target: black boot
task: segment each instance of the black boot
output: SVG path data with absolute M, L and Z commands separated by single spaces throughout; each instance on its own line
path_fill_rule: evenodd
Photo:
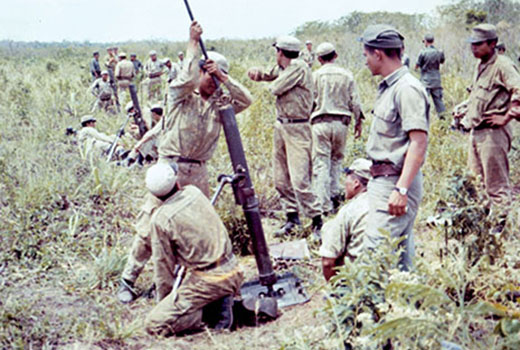
M 313 239 L 317 241 L 320 241 L 321 239 L 321 229 L 323 225 L 323 221 L 322 220 L 321 215 L 318 215 L 312 218 L 312 227 L 311 225 Z
M 228 295 L 210 303 L 203 307 L 203 322 L 207 324 L 209 328 L 213 328 L 217 330 L 232 329 L 234 319 L 233 314 L 233 309 L 234 299 L 232 295 Z
M 282 237 L 286 235 L 290 234 L 295 226 L 300 226 L 301 224 L 298 213 L 296 212 L 288 212 L 287 215 L 287 220 L 285 224 L 279 230 L 274 233 L 274 238 Z

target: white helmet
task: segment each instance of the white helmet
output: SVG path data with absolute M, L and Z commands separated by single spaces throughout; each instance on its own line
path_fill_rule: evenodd
M 157 197 L 161 197 L 166 195 L 171 192 L 174 187 L 176 183 L 177 179 L 178 168 L 176 163 L 168 164 L 170 163 L 157 163 L 149 168 L 146 174 L 145 182 L 147 188 L 153 195 Z

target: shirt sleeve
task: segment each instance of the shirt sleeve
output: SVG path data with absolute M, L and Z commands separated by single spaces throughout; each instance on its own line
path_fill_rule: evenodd
M 349 84 L 349 93 L 350 91 L 351 98 L 349 102 L 349 108 L 353 113 L 356 122 L 360 122 L 358 121 L 362 119 L 362 112 L 360 95 L 359 95 L 355 81 L 352 79 Z
M 322 244 L 319 250 L 319 254 L 321 257 L 335 259 L 345 255 L 346 239 L 349 233 L 348 230 L 348 211 L 346 207 L 344 207 L 333 220 L 326 223 L 322 229 Z
M 237 81 L 230 77 L 228 79 L 224 84 L 228 90 L 230 94 L 232 99 L 232 103 L 235 113 L 239 113 L 249 107 L 252 102 L 252 97 L 249 91 L 242 85 Z
M 95 129 L 93 129 L 92 132 L 92 136 L 96 139 L 106 142 L 111 143 L 114 141 L 114 137 L 111 137 L 105 134 L 100 132 Z
M 198 59 L 200 55 L 198 47 L 194 49 L 189 45 L 186 53 L 185 62 L 176 79 L 173 80 L 169 86 L 169 96 L 168 100 L 174 105 L 176 104 L 192 93 L 197 87 L 199 79 L 199 70 Z
M 405 85 L 400 89 L 396 95 L 398 109 L 402 124 L 403 131 L 409 132 L 415 130 L 423 131 L 428 133 L 429 125 L 429 104 L 425 96 L 417 86 L 409 85 Z
M 277 79 L 273 81 L 272 85 L 269 87 L 272 93 L 277 96 L 281 95 L 288 91 L 302 82 L 304 78 L 305 70 L 298 66 L 289 66 L 281 73 Z
M 520 75 L 512 63 L 503 65 L 501 72 L 501 79 L 505 87 L 511 94 L 510 107 L 508 113 L 511 117 L 517 119 L 515 120 L 520 120 Z
M 272 81 L 278 78 L 280 71 L 279 73 L 280 70 L 278 65 L 275 65 L 272 67 L 267 71 L 262 71 L 260 75 L 260 80 L 263 81 Z

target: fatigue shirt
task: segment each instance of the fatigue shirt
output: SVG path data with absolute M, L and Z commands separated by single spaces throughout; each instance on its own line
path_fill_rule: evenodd
M 177 263 L 189 269 L 201 269 L 215 263 L 218 259 L 232 255 L 232 245 L 227 232 L 220 218 L 206 196 L 196 187 L 192 185 L 188 185 L 177 192 L 165 201 L 154 213 L 151 219 L 151 229 L 152 237 L 168 237 L 168 241 L 161 241 L 163 249 L 172 251 Z
M 316 56 L 315 52 L 311 51 L 307 51 L 309 50 L 305 48 L 305 49 L 301 51 L 299 57 L 308 64 L 309 67 L 312 67 L 313 63 L 314 63 Z
M 445 63 L 445 57 L 443 52 L 437 49 L 432 45 L 425 48 L 420 52 L 417 63 L 421 70 L 421 80 L 427 88 L 441 88 L 440 64 Z
M 363 251 L 363 236 L 366 230 L 368 220 L 369 206 L 369 197 L 366 191 L 364 191 L 355 196 L 349 203 L 342 207 L 335 218 L 324 225 L 322 229 L 322 244 L 319 250 L 320 256 L 327 258 L 335 259 L 346 256 L 353 257 L 357 257 L 361 255 Z
M 105 66 L 106 68 L 111 70 L 114 71 L 117 64 L 117 60 L 115 56 L 113 56 L 107 55 L 105 58 Z
M 478 126 L 482 123 L 485 116 L 496 114 L 501 115 L 506 114 L 510 108 L 509 114 L 514 118 L 518 120 L 520 116 L 520 75 L 511 60 L 496 53 L 489 61 L 483 64 L 478 64 L 475 71 L 470 95 L 467 101 L 463 103 L 462 110 L 465 110 L 465 116 L 462 122 L 467 128 L 474 128 Z
M 91 90 L 92 90 L 95 96 L 101 99 L 110 99 L 113 93 L 113 90 L 108 79 L 104 82 L 102 78 L 97 78 L 91 86 Z
M 126 59 L 124 59 L 117 64 L 115 70 L 115 75 L 116 79 L 121 80 L 128 80 L 128 81 L 132 80 L 135 75 L 135 70 L 134 66 L 132 62 Z
M 132 62 L 134 66 L 135 74 L 138 74 L 140 70 L 142 67 L 142 62 L 137 59 L 133 60 L 135 61 L 130 61 Z
M 314 108 L 310 118 L 312 119 L 317 116 L 325 114 L 330 114 L 354 117 L 357 121 L 361 116 L 361 104 L 354 79 L 351 72 L 333 63 L 327 63 L 318 70 L 313 73 L 314 89 Z
M 425 88 L 422 83 L 411 74 L 407 68 L 403 66 L 386 77 L 379 85 L 377 98 L 374 106 L 372 123 L 366 149 L 369 158 L 374 161 L 391 162 L 397 169 L 402 169 L 410 141 L 408 132 L 418 130 L 428 132 L 429 126 L 429 110 L 430 106 Z
M 312 72 L 305 62 L 299 59 L 292 59 L 290 65 L 284 69 L 278 66 L 273 67 L 269 72 L 262 72 L 259 80 L 272 81 L 270 88 L 271 93 L 276 96 L 276 104 L 277 116 L 281 118 L 294 119 L 305 119 L 310 117 L 313 101 L 313 91 Z
M 171 69 L 168 69 L 167 73 L 168 79 L 168 83 L 171 83 L 177 76 L 180 69 L 178 65 L 175 63 L 173 63 Z
M 97 143 L 106 146 L 110 146 L 114 140 L 116 136 L 109 136 L 105 134 L 100 132 L 93 127 L 82 127 L 78 133 L 78 143 L 89 143 L 89 148 L 93 144 Z
M 152 79 L 155 79 L 150 77 L 151 74 L 155 74 L 163 71 L 163 67 L 164 67 L 163 63 L 158 59 L 155 60 L 157 61 L 153 61 L 149 58 L 144 67 L 145 74 Z M 157 78 L 159 77 L 154 77 Z
M 96 72 L 99 77 L 101 73 L 101 69 L 100 66 L 99 61 L 94 58 L 93 58 L 90 63 L 90 71 L 93 76 L 96 76 Z
M 244 110 L 251 104 L 252 98 L 247 89 L 230 77 L 224 84 L 230 94 L 223 93 L 221 89 L 217 90 L 208 100 L 204 101 L 197 90 L 200 69 L 198 63 L 200 55 L 199 50 L 192 52 L 189 48 L 186 53 L 184 66 L 175 80 L 169 85 L 168 106 L 168 113 L 150 132 L 149 137 L 158 136 L 159 142 L 158 152 L 160 158 L 171 156 L 180 156 L 201 161 L 206 161 L 210 159 L 216 149 L 221 127 L 219 108 L 230 102 L 237 114 Z

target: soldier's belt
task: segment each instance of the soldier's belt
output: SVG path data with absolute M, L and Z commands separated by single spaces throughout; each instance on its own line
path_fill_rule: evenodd
M 228 256 L 222 257 L 213 263 L 204 267 L 195 269 L 196 271 L 200 271 L 203 272 L 211 270 L 219 266 L 225 265 L 225 264 L 229 263 L 236 262 L 236 258 L 234 254 L 232 253 Z
M 334 115 L 326 114 L 324 115 L 320 115 L 316 117 L 315 117 L 311 120 L 311 124 L 321 123 L 324 122 L 341 121 L 343 124 L 348 125 L 350 121 L 350 116 L 342 115 Z
M 401 173 L 401 169 L 397 168 L 393 163 L 387 162 L 377 162 L 376 160 L 370 168 L 370 172 L 372 177 L 374 178 L 384 176 L 399 176 Z
M 157 78 L 161 76 L 162 74 L 162 72 L 158 72 L 154 73 L 150 73 L 149 76 L 150 79 Z
M 109 97 L 100 97 L 100 100 L 103 101 L 107 101 L 111 100 L 111 96 L 107 96 Z
M 277 119 L 280 123 L 284 124 L 299 123 L 306 123 L 310 120 L 308 119 L 294 119 L 284 118 L 278 117 Z
M 476 131 L 486 129 L 497 129 L 501 127 L 501 126 L 492 125 L 486 121 L 482 121 L 478 126 L 474 127 L 475 132 Z
M 164 158 L 166 158 L 174 161 L 178 163 L 189 163 L 196 164 L 200 165 L 203 164 L 203 161 L 183 157 L 179 156 L 168 156 Z

